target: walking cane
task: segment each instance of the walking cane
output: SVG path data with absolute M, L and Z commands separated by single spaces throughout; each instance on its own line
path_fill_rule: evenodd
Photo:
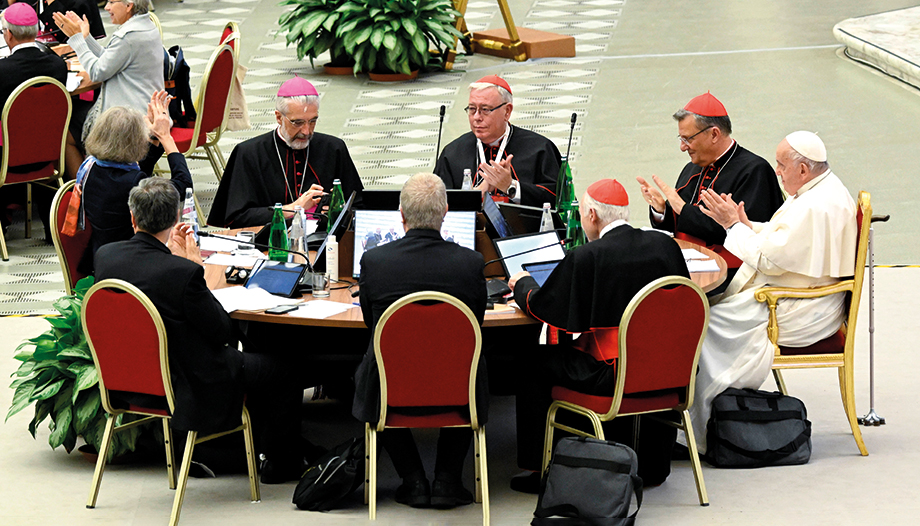
M 858 424 L 865 426 L 880 426 L 886 423 L 885 418 L 878 415 L 875 410 L 874 360 L 874 266 L 874 251 L 873 230 L 871 223 L 880 222 L 888 222 L 890 215 L 873 216 L 870 223 L 869 238 L 868 246 L 870 263 L 869 276 L 869 329 L 870 363 L 870 411 L 866 416 L 858 418 Z

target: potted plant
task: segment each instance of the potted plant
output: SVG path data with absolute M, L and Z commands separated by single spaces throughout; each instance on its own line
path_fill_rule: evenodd
M 295 6 L 292 10 L 282 15 L 279 20 L 279 27 L 285 34 L 288 47 L 295 43 L 298 60 L 309 56 L 312 67 L 314 59 L 327 50 L 330 52 L 331 61 L 323 66 L 328 74 L 349 74 L 353 72 L 354 61 L 344 53 L 342 42 L 337 36 L 338 21 L 340 17 L 338 9 L 345 2 L 342 0 L 283 0 L 279 5 L 286 6 Z
M 430 58 L 429 45 L 453 47 L 454 37 L 462 36 L 453 25 L 460 13 L 454 9 L 451 0 L 344 0 L 338 11 L 342 15 L 338 20 L 337 36 L 341 39 L 345 52 L 355 60 L 354 73 L 366 71 L 371 74 L 394 73 L 414 78 L 419 69 L 428 65 Z
M 28 428 L 34 439 L 37 428 L 47 417 L 51 417 L 49 443 L 53 449 L 63 445 L 68 454 L 74 449 L 78 435 L 98 451 L 103 437 L 106 415 L 101 405 L 97 371 L 81 325 L 81 312 L 84 295 L 94 282 L 93 276 L 79 281 L 74 288 L 74 295 L 60 298 L 52 304 L 61 316 L 46 318 L 52 327 L 46 332 L 19 345 L 15 359 L 22 362 L 10 387 L 16 391 L 6 419 L 33 404 L 35 408 L 34 416 Z M 138 426 L 114 434 L 110 458 L 134 450 L 138 436 L 142 433 L 144 426 Z

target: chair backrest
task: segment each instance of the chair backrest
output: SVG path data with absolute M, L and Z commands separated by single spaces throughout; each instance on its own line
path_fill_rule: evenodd
M 617 390 L 611 412 L 617 412 L 623 395 L 672 390 L 681 390 L 683 405 L 687 407 L 691 404 L 699 353 L 709 320 L 709 305 L 704 292 L 688 278 L 677 276 L 667 276 L 649 283 L 633 297 L 622 316 L 619 329 L 619 346 Z
M 145 294 L 132 285 L 121 280 L 107 279 L 95 284 L 86 294 L 82 309 L 82 325 L 97 368 L 103 407 L 109 412 L 115 412 L 108 395 L 111 390 L 165 397 L 170 411 L 174 411 L 174 398 L 170 381 L 165 327 L 156 308 Z
M 68 294 L 72 294 L 74 285 L 78 281 L 87 276 L 77 268 L 91 242 L 92 227 L 89 221 L 85 221 L 85 230 L 76 232 L 73 237 L 60 234 L 61 230 L 73 192 L 75 181 L 67 181 L 55 194 L 50 213 L 50 221 L 52 238 L 64 276 L 65 290 Z
M 855 330 L 848 330 L 851 328 L 855 329 L 858 315 L 858 309 L 860 301 L 868 252 L 869 235 L 872 213 L 870 192 L 860 191 L 857 202 L 857 216 L 858 240 L 855 255 L 856 259 L 854 271 L 853 286 L 848 307 L 846 351 L 852 352 L 853 347 Z
M 161 24 L 157 15 L 151 11 L 148 11 L 148 15 L 158 31 L 161 41 L 165 48 L 165 43 L 163 43 L 163 30 Z
M 58 176 L 63 173 L 64 151 L 71 112 L 71 98 L 65 87 L 55 79 L 45 76 L 39 76 L 24 82 L 13 91 L 2 110 L 2 131 L 3 137 L 2 160 L 0 164 L 0 185 L 49 178 L 48 174 L 33 178 L 8 173 L 8 167 L 39 163 L 51 163 Z
M 478 322 L 468 307 L 454 297 L 444 293 L 427 291 L 407 295 L 391 305 L 379 320 L 374 333 L 374 347 L 380 377 L 381 391 L 381 422 L 385 422 L 387 406 L 398 407 L 448 406 L 469 406 L 472 421 L 476 426 L 475 385 L 481 342 L 481 334 Z
M 229 45 L 233 50 L 238 62 L 241 43 L 240 41 L 241 37 L 239 26 L 235 21 L 228 21 L 221 35 L 219 45 Z
M 199 132 L 209 133 L 218 130 L 225 119 L 228 109 L 229 95 L 236 67 L 236 61 L 233 50 L 229 45 L 223 44 L 215 50 L 210 59 L 202 79 L 202 87 L 199 91 L 199 100 L 197 106 L 198 114 Z

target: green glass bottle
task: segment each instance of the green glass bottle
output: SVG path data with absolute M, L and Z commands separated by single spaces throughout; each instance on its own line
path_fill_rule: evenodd
M 572 201 L 572 208 L 570 211 L 567 224 L 566 237 L 571 240 L 568 245 L 568 249 L 571 250 L 587 243 L 586 237 L 580 221 L 579 205 L 577 200 Z
M 562 215 L 563 211 L 567 212 L 573 209 L 573 203 L 576 199 L 575 190 L 571 170 L 566 156 L 561 157 L 561 165 L 557 180 L 556 190 L 557 194 L 556 205 L 556 210 Z
M 344 196 L 340 179 L 334 179 L 328 213 L 327 231 L 331 232 L 334 225 L 339 215 L 342 211 L 344 207 Z
M 288 261 L 288 252 L 280 250 L 274 248 L 289 249 L 290 245 L 284 216 L 281 203 L 275 203 L 270 233 L 269 244 L 269 259 L 275 261 Z

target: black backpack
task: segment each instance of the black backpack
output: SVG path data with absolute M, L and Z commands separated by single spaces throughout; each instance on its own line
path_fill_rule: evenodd
M 337 446 L 324 455 L 308 468 L 295 489 L 292 502 L 301 510 L 316 511 L 326 511 L 334 508 L 364 482 L 364 473 L 365 451 L 363 438 L 353 438 Z
M 195 121 L 197 117 L 196 111 L 193 104 L 190 83 L 190 67 L 184 58 L 183 50 L 177 45 L 166 50 L 164 47 L 164 70 L 165 88 L 168 94 L 174 97 L 169 104 L 169 114 L 176 127 L 189 127 L 189 123 Z

